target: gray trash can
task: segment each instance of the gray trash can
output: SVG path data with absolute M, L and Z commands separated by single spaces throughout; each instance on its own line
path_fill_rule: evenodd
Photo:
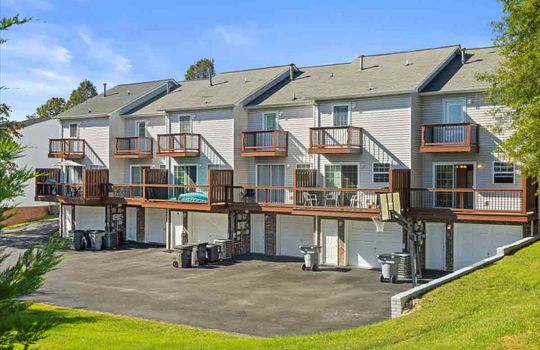
M 76 250 L 80 250 L 84 249 L 83 244 L 83 240 L 85 231 L 81 230 L 76 230 L 72 231 L 68 231 L 69 235 L 72 239 L 72 246 L 71 244 L 72 249 Z
M 110 232 L 106 232 L 103 237 L 103 248 L 106 249 L 113 249 L 117 247 L 118 237 L 117 233 L 116 232 L 112 232 L 108 231 Z
M 208 243 L 207 242 L 203 242 L 201 243 L 197 243 L 197 261 L 198 265 L 204 265 L 208 263 L 207 255 L 207 250 L 206 248 Z
M 397 266 L 394 254 L 380 254 L 376 256 L 381 264 L 381 269 L 380 282 L 388 282 L 395 283 L 397 280 Z
M 186 244 L 186 245 L 175 246 L 174 248 L 177 253 L 178 253 L 175 257 L 173 261 L 173 267 L 177 268 L 181 266 L 183 268 L 188 268 L 192 267 L 192 259 L 193 245 Z
M 217 245 L 213 244 L 207 244 L 206 248 L 207 258 L 209 263 L 214 263 L 219 261 L 219 248 Z
M 317 271 L 319 266 L 319 257 L 321 250 L 321 246 L 315 245 L 303 245 L 299 247 L 301 251 L 304 255 L 304 262 L 302 265 L 302 270 Z
M 95 230 L 89 232 L 90 242 L 89 248 L 93 250 L 101 250 L 103 241 L 104 231 L 102 230 Z

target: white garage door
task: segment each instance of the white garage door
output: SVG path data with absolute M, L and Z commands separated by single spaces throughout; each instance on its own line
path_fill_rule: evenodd
M 189 212 L 188 231 L 188 238 L 189 242 L 205 242 L 212 243 L 217 239 L 224 239 L 228 238 L 228 214 L 223 214 L 209 213 Z
M 75 215 L 75 223 L 76 229 L 81 230 L 105 230 L 105 207 L 78 206 L 76 206 Z
M 184 231 L 183 219 L 184 217 L 184 212 L 180 211 L 171 211 L 171 217 L 172 239 L 172 247 L 183 244 L 182 243 L 182 235 Z
M 426 259 L 425 261 L 426 265 L 426 269 L 438 270 L 445 271 L 446 257 L 446 223 L 426 223 L 426 237 L 425 241 Z
M 522 238 L 522 227 L 515 225 L 497 225 L 469 224 L 462 223 L 454 225 L 454 271 L 494 255 L 498 247 L 506 245 L 516 241 Z
M 251 214 L 251 252 L 256 253 L 265 254 L 265 241 L 264 214 Z
M 136 233 L 137 229 L 137 208 L 131 207 L 127 207 L 126 214 L 126 239 L 129 241 L 136 241 L 137 237 Z
M 347 264 L 364 268 L 380 268 L 377 258 L 377 254 L 386 253 L 398 252 L 402 251 L 402 229 L 398 224 L 387 222 L 384 227 L 384 232 L 376 232 L 374 223 L 370 221 L 347 221 L 346 232 L 346 238 Z
M 145 208 L 145 242 L 153 243 L 166 244 L 166 209 Z
M 299 247 L 300 245 L 313 244 L 314 230 L 314 218 L 312 217 L 278 215 L 277 220 L 279 226 L 278 231 L 279 250 L 277 254 L 284 256 L 302 257 Z

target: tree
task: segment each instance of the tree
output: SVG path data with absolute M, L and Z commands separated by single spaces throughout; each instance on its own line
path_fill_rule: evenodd
M 520 162 L 527 175 L 538 181 L 540 180 L 540 45 L 540 0 L 503 0 L 503 16 L 501 20 L 492 24 L 495 36 L 493 44 L 497 45 L 504 60 L 494 72 L 480 75 L 479 78 L 490 83 L 488 98 L 494 106 L 492 113 L 497 122 L 494 131 L 499 133 L 503 130 L 511 131 L 512 135 L 500 145 L 503 151 L 514 161 Z
M 69 109 L 93 97 L 97 96 L 97 90 L 93 83 L 86 79 L 81 82 L 77 88 L 72 91 L 68 100 L 65 106 L 65 109 Z
M 194 64 L 189 67 L 185 74 L 185 80 L 197 80 L 208 79 L 212 76 L 215 76 L 215 72 L 213 59 L 204 58 L 199 60 Z
M 48 99 L 45 103 L 36 109 L 35 115 L 39 118 L 50 118 L 55 116 L 59 114 L 65 110 L 66 104 L 64 98 L 58 97 L 53 97 Z M 33 118 L 28 118 L 31 119 Z

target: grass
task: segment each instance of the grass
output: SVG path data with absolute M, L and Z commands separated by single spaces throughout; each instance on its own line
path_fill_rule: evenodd
M 53 214 L 51 215 L 47 215 L 40 218 L 27 221 L 20 223 L 7 226 L 1 228 L 1 230 L 7 230 L 16 228 L 24 226 L 29 224 L 38 222 L 51 220 L 56 219 L 58 219 L 58 214 Z
M 446 349 L 540 349 L 540 334 L 538 327 L 540 320 L 540 243 L 536 243 L 490 266 L 427 294 L 416 311 L 401 318 L 348 330 L 306 336 L 260 339 L 200 329 L 102 313 L 61 308 L 35 303 L 24 315 L 25 322 L 45 318 L 50 322 L 50 327 L 46 332 L 46 337 L 38 343 L 40 349 L 232 349 Z

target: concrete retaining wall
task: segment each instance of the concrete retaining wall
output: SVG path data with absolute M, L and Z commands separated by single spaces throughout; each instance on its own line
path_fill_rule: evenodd
M 490 257 L 471 265 L 458 270 L 443 277 L 434 280 L 426 284 L 416 287 L 404 292 L 392 296 L 391 301 L 391 313 L 393 319 L 402 315 L 404 310 L 408 307 L 411 301 L 434 289 L 468 274 L 479 269 L 487 266 L 501 259 L 505 256 L 533 243 L 536 241 L 540 240 L 540 234 L 532 237 L 528 237 L 505 246 L 498 247 L 496 255 Z

